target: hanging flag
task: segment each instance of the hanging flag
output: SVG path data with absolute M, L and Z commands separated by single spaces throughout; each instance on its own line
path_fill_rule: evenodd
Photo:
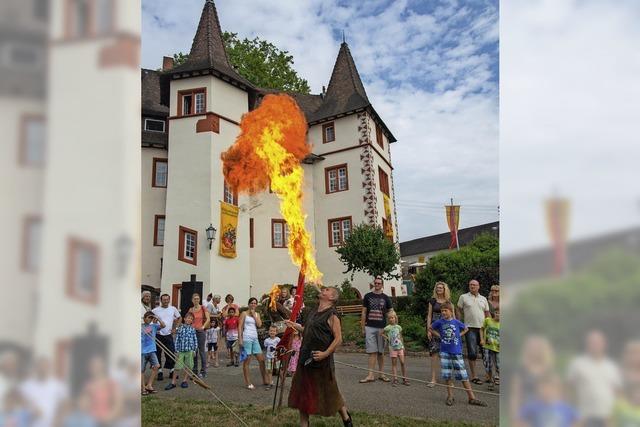
M 391 205 L 390 198 L 387 194 L 383 194 L 383 199 L 385 215 L 385 223 L 384 221 L 385 228 L 383 231 L 388 238 L 393 241 L 394 232 L 393 231 L 393 227 L 391 219 Z
M 458 248 L 458 229 L 459 223 L 460 205 L 445 205 L 447 222 L 451 235 L 451 241 L 449 249 Z
M 570 205 L 568 200 L 563 198 L 554 197 L 547 200 L 545 204 L 547 217 L 547 227 L 554 249 L 554 273 L 557 275 L 563 274 L 566 269 L 566 242 L 568 234 L 569 224 L 569 211 Z
M 238 214 L 239 209 L 238 207 L 221 201 L 221 212 L 220 216 L 221 220 L 220 230 L 220 241 L 219 254 L 224 257 L 231 258 L 237 257 L 236 249 Z

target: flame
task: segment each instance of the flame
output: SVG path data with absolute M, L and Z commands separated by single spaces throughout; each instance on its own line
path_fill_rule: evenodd
M 271 311 L 275 311 L 277 308 L 277 303 L 280 293 L 280 288 L 278 284 L 277 283 L 272 285 L 272 287 L 269 293 L 270 298 L 270 302 L 269 307 Z
M 322 275 L 316 264 L 313 245 L 309 233 L 305 227 L 305 215 L 302 204 L 304 177 L 304 172 L 300 162 L 310 153 L 310 147 L 306 142 L 307 124 L 303 114 L 293 99 L 286 95 L 267 95 L 258 108 L 244 115 L 240 125 L 241 131 L 234 145 L 222 155 L 224 176 L 227 183 L 239 192 L 253 194 L 266 190 L 270 184 L 271 190 L 280 198 L 280 210 L 289 228 L 288 250 L 292 261 L 311 282 L 319 283 Z

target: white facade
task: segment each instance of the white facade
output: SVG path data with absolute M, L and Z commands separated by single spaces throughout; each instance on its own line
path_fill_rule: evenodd
M 277 196 L 269 191 L 251 197 L 241 194 L 237 203 L 240 208 L 236 243 L 237 258 L 229 259 L 219 255 L 219 234 L 210 250 L 205 231 L 210 224 L 220 229 L 220 201 L 225 199 L 221 156 L 236 140 L 242 116 L 262 93 L 230 71 L 221 42 L 215 6 L 206 2 L 187 64 L 166 70 L 169 97 L 162 102 L 168 109 L 168 149 L 153 148 L 143 143 L 142 194 L 143 206 L 143 244 L 142 285 L 155 288 L 176 298 L 181 282 L 188 281 L 193 273 L 203 284 L 203 293 L 232 294 L 243 305 L 250 295 L 258 297 L 268 292 L 273 284 L 295 283 L 299 269 L 292 263 L 287 248 L 274 246 L 273 223 L 282 220 Z M 310 124 L 308 138 L 314 156 L 303 164 L 305 179 L 303 201 L 307 228 L 312 236 L 317 261 L 325 285 L 339 285 L 351 276 L 343 273 L 345 269 L 331 243 L 331 221 L 339 219 L 344 230 L 363 223 L 382 225 L 385 212 L 380 177 L 381 170 L 389 177 L 387 186 L 392 208 L 389 221 L 393 230 L 394 241 L 398 242 L 388 131 L 368 102 L 348 48 L 343 44 L 328 88 L 333 94 L 347 82 L 352 84 L 344 90 L 353 90 L 366 101 L 363 107 L 345 108 L 340 114 L 326 114 Z M 181 91 L 205 90 L 205 109 L 182 116 Z M 166 190 L 152 187 L 153 157 L 168 157 L 168 182 Z M 335 192 L 328 192 L 327 169 L 337 166 L 346 168 L 348 185 Z M 197 233 L 196 260 L 184 257 L 185 236 L 180 233 L 181 227 Z M 155 215 L 164 215 L 164 247 L 154 246 Z M 373 278 L 357 273 L 352 284 L 363 293 L 368 291 Z M 400 279 L 385 283 L 387 293 L 401 295 Z M 197 131 L 198 123 L 213 119 L 219 125 Z M 324 128 L 333 123 L 333 140 L 325 142 Z M 304 95 L 321 105 L 325 95 Z M 351 75 L 339 83 L 340 73 L 355 73 L 358 84 Z M 309 109 L 297 101 L 309 119 Z M 164 207 L 163 192 L 167 193 Z

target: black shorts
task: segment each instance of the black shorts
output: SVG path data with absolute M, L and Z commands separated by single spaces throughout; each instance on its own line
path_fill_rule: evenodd
M 207 346 L 208 351 L 217 351 L 218 347 L 217 343 L 208 343 Z

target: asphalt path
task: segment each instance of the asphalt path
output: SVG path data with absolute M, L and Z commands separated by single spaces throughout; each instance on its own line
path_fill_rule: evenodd
M 499 400 L 498 396 L 478 393 L 476 397 L 486 402 L 489 407 L 468 406 L 466 394 L 463 390 L 454 390 L 455 402 L 452 407 L 446 406 L 446 388 L 440 387 L 429 388 L 424 384 L 413 380 L 410 386 L 399 385 L 395 387 L 379 380 L 361 385 L 358 381 L 366 376 L 366 371 L 349 367 L 336 363 L 335 368 L 339 387 L 350 409 L 370 413 L 389 414 L 439 420 L 473 422 L 492 426 L 498 424 L 499 412 L 498 406 Z M 268 391 L 261 385 L 259 369 L 256 360 L 251 361 L 251 378 L 257 389 L 249 391 L 244 385 L 241 367 L 225 367 L 227 360 L 223 357 L 218 368 L 209 368 L 205 380 L 224 402 L 265 406 L 272 406 L 275 388 Z M 178 397 L 215 400 L 208 391 L 190 382 L 187 389 L 178 388 L 168 391 L 163 391 L 168 379 L 155 383 L 158 398 L 169 397 L 174 398 Z M 407 377 L 426 380 L 430 377 L 430 359 L 423 357 L 411 357 L 407 358 Z M 358 353 L 336 353 L 335 361 L 365 367 L 367 363 L 367 355 Z M 292 378 L 288 378 L 286 383 L 283 404 L 287 404 L 288 387 Z M 486 385 L 473 385 L 473 389 L 488 392 Z M 390 372 L 390 359 L 385 355 L 385 371 Z M 481 361 L 477 366 L 481 371 Z M 462 385 L 457 381 L 456 386 Z

